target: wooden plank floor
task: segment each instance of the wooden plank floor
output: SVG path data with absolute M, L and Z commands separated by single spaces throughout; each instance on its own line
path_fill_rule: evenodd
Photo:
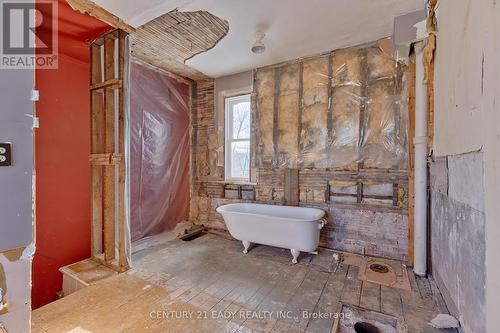
M 332 332 L 336 315 L 344 304 L 393 316 L 405 324 L 408 332 L 435 332 L 427 323 L 438 313 L 448 313 L 433 279 L 417 278 L 409 271 L 413 290 L 407 291 L 358 280 L 358 266 L 336 262 L 333 251 L 321 250 L 317 256 L 301 255 L 299 264 L 291 265 L 289 251 L 265 246 L 257 246 L 245 255 L 239 242 L 209 234 L 188 242 L 174 240 L 138 252 L 133 255 L 133 270 L 107 279 L 34 311 L 32 321 L 33 333 L 142 332 Z

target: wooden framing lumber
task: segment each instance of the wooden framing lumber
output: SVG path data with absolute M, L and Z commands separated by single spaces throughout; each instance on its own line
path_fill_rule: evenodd
M 294 206 L 298 206 L 300 201 L 299 190 L 299 169 L 294 169 L 288 168 L 284 170 L 284 200 L 286 205 Z
M 125 186 L 125 163 L 123 159 L 119 162 L 118 171 L 118 242 L 119 262 L 119 266 L 123 268 L 127 266 L 127 261 L 125 247 L 125 226 L 124 228 L 125 218 L 124 214 L 125 212 L 124 200 Z M 125 98 L 124 89 L 121 84 L 119 89 L 118 110 L 118 150 L 120 155 L 124 156 L 125 152 L 125 128 L 124 99 Z M 125 57 L 127 53 L 125 47 L 125 33 L 118 31 L 118 78 L 123 79 L 124 75 Z
M 105 260 L 109 261 L 115 259 L 115 165 L 104 166 L 104 198 L 103 202 L 104 206 L 104 246 Z M 106 153 L 114 153 L 115 149 L 115 93 L 113 89 L 107 88 L 105 91 L 105 149 Z M 104 46 L 105 80 L 112 80 L 114 77 L 114 61 L 115 39 L 107 35 L 104 39 Z
M 121 19 L 93 2 L 89 0 L 66 0 L 69 5 L 75 10 L 81 13 L 90 15 L 106 23 L 107 23 L 115 28 L 123 30 L 129 33 L 135 32 L 136 29 L 129 25 Z
M 102 252 L 102 200 L 102 167 L 96 165 L 92 165 L 91 170 L 91 210 L 92 252 L 92 257 Z M 91 154 L 97 154 L 101 152 L 101 139 L 100 116 L 102 93 L 97 91 L 91 91 Z M 100 46 L 95 44 L 90 45 L 91 73 L 91 84 L 98 84 L 102 79 L 101 74 L 100 51 Z
M 125 216 L 125 124 L 124 100 L 125 94 L 123 83 L 127 55 L 126 40 L 127 34 L 119 29 L 106 34 L 94 41 L 91 45 L 91 75 L 90 90 L 92 98 L 92 148 L 89 162 L 92 168 L 92 258 L 97 261 L 117 271 L 124 271 L 128 269 L 128 262 L 126 250 Z M 104 58 L 100 57 L 104 49 Z
M 91 165 L 100 166 L 119 165 L 123 160 L 123 154 L 119 153 L 104 153 L 100 154 L 91 154 L 89 158 L 89 162 Z
M 110 79 L 112 80 L 107 80 L 103 82 L 98 83 L 91 85 L 90 90 L 96 90 L 106 88 L 121 88 L 122 86 L 122 80 L 118 79 Z

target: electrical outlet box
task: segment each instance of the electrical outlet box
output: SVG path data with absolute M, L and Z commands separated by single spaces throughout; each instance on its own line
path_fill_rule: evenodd
M 9 143 L 0 143 L 0 166 L 9 166 L 12 164 L 11 151 L 11 144 Z

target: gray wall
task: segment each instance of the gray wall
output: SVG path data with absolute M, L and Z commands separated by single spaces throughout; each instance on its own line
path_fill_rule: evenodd
M 436 158 L 430 167 L 431 181 L 431 241 L 432 273 L 436 280 L 451 312 L 460 319 L 465 332 L 485 332 L 485 285 L 486 281 L 485 262 L 485 233 L 483 152 L 473 152 L 465 154 Z
M 30 331 L 31 299 L 31 264 L 34 251 L 33 240 L 33 200 L 32 196 L 33 162 L 33 103 L 31 99 L 31 92 L 33 88 L 34 70 L 10 70 L 0 69 L 0 142 L 10 142 L 12 146 L 13 165 L 0 167 L 0 286 L 2 297 L 1 302 L 7 305 L 0 315 L 0 324 L 9 332 L 26 333 Z
M 486 318 L 472 318 L 462 312 L 464 326 L 472 328 L 478 320 L 482 320 L 487 329 L 476 329 L 475 332 L 497 332 L 500 325 L 500 267 L 499 263 L 500 249 L 500 120 L 499 104 L 500 98 L 500 76 L 498 72 L 500 65 L 500 4 L 496 1 L 456 0 L 439 0 L 437 19 L 437 40 L 435 70 L 434 152 L 435 156 L 457 156 L 476 151 L 482 151 L 482 177 L 477 176 L 472 184 L 465 177 L 457 181 L 464 184 L 455 188 L 456 193 L 452 197 L 452 188 L 451 169 L 469 164 L 472 157 L 466 156 L 467 161 L 457 160 L 454 167 L 449 162 L 450 176 L 450 193 L 447 198 L 454 199 L 453 203 L 464 204 L 469 211 L 447 211 L 448 217 L 440 220 L 448 223 L 457 223 L 463 219 L 469 223 L 477 224 L 476 215 L 484 214 L 484 234 L 472 235 L 470 229 L 459 230 L 461 234 L 468 232 L 472 237 L 464 242 L 471 242 L 466 249 L 474 252 L 461 251 L 462 255 L 469 257 L 464 260 L 478 260 L 476 264 L 481 265 L 480 257 L 485 256 L 486 279 L 473 281 L 474 275 L 461 282 L 463 288 L 482 290 L 486 284 L 485 300 Z M 435 270 L 440 266 L 448 265 L 449 257 L 434 258 L 433 266 Z M 476 199 L 472 200 L 471 196 L 482 197 L 485 212 L 481 212 Z M 482 182 L 483 188 L 471 187 L 466 194 L 461 188 Z M 469 302 L 468 311 L 474 311 L 475 300 L 468 298 L 463 302 Z M 471 265 L 463 268 L 467 274 L 478 267 Z M 448 277 L 447 285 L 457 282 L 456 278 Z M 452 242 L 454 238 L 446 237 L 442 241 Z M 479 259 L 470 258 L 479 255 Z M 446 279 L 445 275 L 441 274 L 442 279 Z M 457 193 L 463 193 L 462 198 Z
M 0 110 L 0 142 L 8 142 L 12 143 L 13 166 L 0 167 L 0 251 L 21 247 L 32 243 L 33 218 L 32 197 L 33 147 L 33 132 L 32 128 L 33 122 L 33 104 L 31 100 L 31 91 L 33 87 L 34 72 L 30 70 L 10 70 L 0 69 L 0 99 L 1 103 Z
M 219 105 L 221 101 L 218 97 L 221 92 L 235 90 L 247 87 L 252 87 L 253 83 L 253 74 L 251 70 L 246 72 L 238 73 L 236 74 L 218 78 L 215 79 L 215 109 L 219 110 L 220 105 Z

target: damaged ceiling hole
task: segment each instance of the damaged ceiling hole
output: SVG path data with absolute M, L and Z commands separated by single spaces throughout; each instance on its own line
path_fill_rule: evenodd
M 387 273 L 389 272 L 389 268 L 386 265 L 378 263 L 374 263 L 369 266 L 369 268 L 370 270 L 375 272 L 378 273 L 383 273 L 381 274 Z
M 356 322 L 354 325 L 354 329 L 356 333 L 380 333 L 380 330 L 375 326 L 374 325 L 367 322 Z

